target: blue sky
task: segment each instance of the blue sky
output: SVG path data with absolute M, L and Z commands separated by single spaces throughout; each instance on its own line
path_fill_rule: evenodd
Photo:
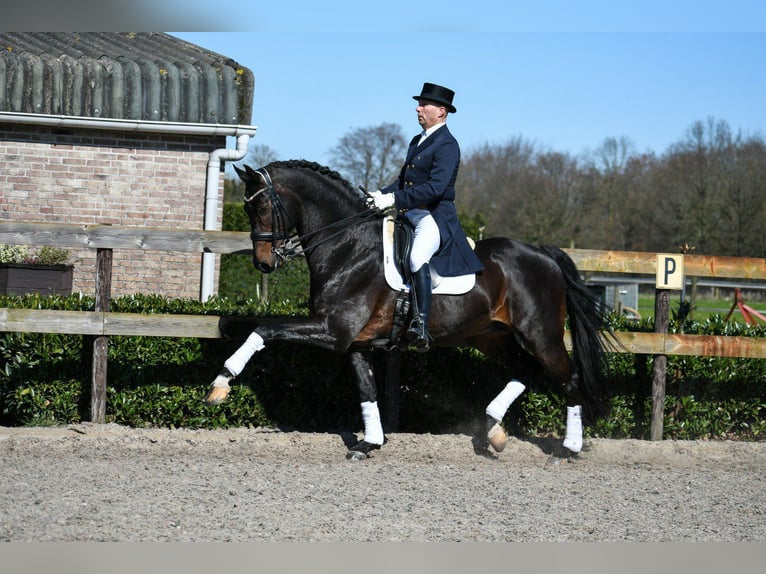
M 517 136 L 547 149 L 578 155 L 597 149 L 607 137 L 629 137 L 637 151 L 665 152 L 670 145 L 683 139 L 692 122 L 713 118 L 726 121 L 734 131 L 766 137 L 766 34 L 746 32 L 425 32 L 415 38 L 411 32 L 267 32 L 173 33 L 181 38 L 230 57 L 252 70 L 255 76 L 253 124 L 259 127 L 256 142 L 270 146 L 281 159 L 303 158 L 328 164 L 329 151 L 348 130 L 391 122 L 400 124 L 408 138 L 418 132 L 413 95 L 418 94 L 424 81 L 438 83 L 454 89 L 457 112 L 449 117 L 450 128 L 459 140 L 464 153 L 485 143 L 502 144 Z
M 418 131 L 412 96 L 419 92 L 423 82 L 435 82 L 455 89 L 457 112 L 448 121 L 464 152 L 486 143 L 502 144 L 518 136 L 545 150 L 562 151 L 577 156 L 597 149 L 607 137 L 628 137 L 638 152 L 664 153 L 671 144 L 681 141 L 694 121 L 725 120 L 735 132 L 766 137 L 766 2 L 759 0 L 493 0 L 422 2 L 395 0 L 374 3 L 355 0 L 228 0 L 219 3 L 197 0 L 68 0 L 39 0 L 40 8 L 30 12 L 24 5 L 9 4 L 2 21 L 8 29 L 53 31 L 69 29 L 111 31 L 188 30 L 175 35 L 232 58 L 252 70 L 255 76 L 254 110 L 251 124 L 260 128 L 254 142 L 270 146 L 282 159 L 303 158 L 329 164 L 329 152 L 348 131 L 389 122 L 400 124 L 408 137 Z

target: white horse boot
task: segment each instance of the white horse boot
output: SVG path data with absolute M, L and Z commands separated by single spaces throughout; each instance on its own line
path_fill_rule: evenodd
M 508 409 L 513 402 L 525 390 L 525 386 L 520 382 L 516 380 L 511 380 L 500 393 L 486 408 L 488 432 L 487 433 L 487 438 L 491 446 L 497 452 L 501 452 L 506 446 L 508 438 L 507 434 L 501 423 Z
M 368 459 L 371 451 L 380 449 L 386 441 L 382 426 L 377 401 L 365 401 L 361 403 L 362 416 L 365 430 L 363 440 L 359 441 L 356 445 L 349 449 L 346 458 L 353 461 L 358 461 Z
M 247 363 L 255 353 L 263 349 L 265 345 L 262 337 L 253 331 L 249 336 L 243 345 L 230 357 L 225 361 L 223 370 L 216 378 L 213 382 L 207 395 L 204 400 L 208 404 L 218 404 L 224 401 L 228 396 L 231 389 L 229 383 L 232 380 L 242 372 Z
M 365 430 L 364 437 L 364 441 L 373 445 L 381 446 L 384 442 L 384 436 L 377 402 L 366 401 L 361 403 L 362 414 Z
M 581 405 L 571 407 L 567 407 L 567 421 L 565 438 L 563 442 L 563 446 L 575 454 L 581 452 L 583 445 L 583 431 L 581 415 Z

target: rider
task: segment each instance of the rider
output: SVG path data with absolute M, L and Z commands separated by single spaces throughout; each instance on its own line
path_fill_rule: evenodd
M 416 110 L 419 124 L 424 130 L 411 140 L 404 164 L 397 179 L 391 184 L 371 194 L 376 207 L 385 210 L 395 205 L 415 226 L 414 237 L 410 261 L 412 276 L 411 288 L 414 292 L 413 320 L 407 332 L 408 339 L 421 353 L 429 349 L 428 321 L 431 301 L 431 267 L 441 276 L 458 276 L 482 271 L 483 267 L 470 245 L 460 224 L 454 202 L 456 181 L 460 160 L 459 145 L 446 126 L 448 113 L 456 113 L 453 103 L 454 91 L 432 83 L 424 83 L 421 94 L 413 97 L 418 103 Z

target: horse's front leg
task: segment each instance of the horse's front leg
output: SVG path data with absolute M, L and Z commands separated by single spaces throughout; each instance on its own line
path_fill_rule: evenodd
M 260 320 L 256 327 L 252 328 L 252 322 L 234 319 L 222 320 L 220 328 L 222 332 L 235 330 L 240 332 L 244 324 L 248 330 L 252 329 L 243 344 L 225 362 L 222 370 L 212 383 L 204 400 L 208 404 L 217 404 L 223 402 L 228 396 L 231 390 L 230 382 L 241 373 L 254 354 L 262 350 L 268 341 L 279 341 L 309 344 L 330 350 L 340 350 L 346 345 L 348 337 L 343 338 L 330 334 L 324 321 L 317 319 L 306 321 L 284 321 L 274 322 L 267 320 Z
M 231 390 L 230 382 L 243 371 L 246 365 L 255 353 L 265 348 L 265 341 L 257 332 L 253 331 L 235 353 L 226 360 L 223 368 L 211 385 L 209 390 L 204 400 L 208 404 L 218 404 L 224 401 L 228 396 Z
M 359 389 L 362 415 L 364 426 L 364 438 L 351 448 L 347 454 L 347 459 L 355 461 L 367 459 L 371 451 L 379 449 L 385 441 L 377 400 L 377 389 L 371 365 L 366 356 L 360 352 L 351 352 L 349 357 L 354 376 Z

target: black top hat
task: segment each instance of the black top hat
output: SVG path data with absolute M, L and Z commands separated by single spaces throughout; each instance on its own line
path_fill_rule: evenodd
M 451 104 L 454 96 L 454 91 L 438 85 L 430 83 L 424 83 L 421 94 L 417 96 L 413 96 L 413 99 L 418 100 L 427 100 L 445 105 L 449 112 L 454 113 L 456 112 L 456 108 Z

